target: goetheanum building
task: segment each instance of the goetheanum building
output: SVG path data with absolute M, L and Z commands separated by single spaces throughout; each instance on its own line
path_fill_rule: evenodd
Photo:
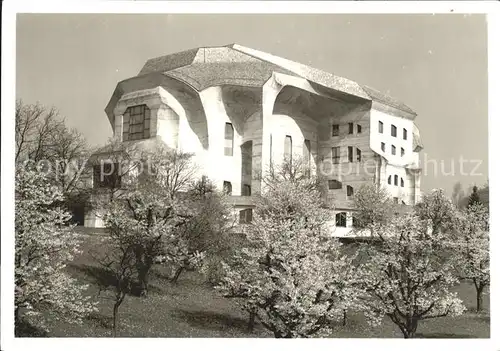
M 256 174 L 262 173 L 273 163 L 282 162 L 285 158 L 300 155 L 311 165 L 311 172 L 320 172 L 327 183 L 328 197 L 336 205 L 336 235 L 345 235 L 352 225 L 353 196 L 361 184 L 372 181 L 386 187 L 396 202 L 412 206 L 418 201 L 420 190 L 419 152 L 422 146 L 418 130 L 414 123 L 417 114 L 406 105 L 384 94 L 345 78 L 263 52 L 234 44 L 220 47 L 198 48 L 148 60 L 138 75 L 119 82 L 105 110 L 113 130 L 115 140 L 122 142 L 140 142 L 150 138 L 160 140 L 170 147 L 194 154 L 194 162 L 199 165 L 200 173 L 231 194 L 235 206 L 244 220 L 251 216 L 252 195 L 261 192 L 261 180 Z M 89 213 L 85 225 L 98 226 L 98 222 Z

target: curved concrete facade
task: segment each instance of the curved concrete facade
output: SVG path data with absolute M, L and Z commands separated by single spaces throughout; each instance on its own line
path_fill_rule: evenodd
M 413 206 L 420 196 L 420 179 L 418 153 L 422 147 L 418 130 L 414 125 L 415 113 L 405 105 L 371 88 L 365 87 L 347 79 L 281 58 L 237 45 L 214 48 L 200 48 L 149 60 L 138 76 L 119 82 L 106 108 L 116 141 L 122 141 L 124 133 L 124 112 L 130 107 L 145 105 L 150 109 L 149 138 L 160 140 L 170 147 L 194 153 L 200 176 L 207 176 L 221 189 L 230 182 L 236 211 L 252 208 L 247 195 L 261 192 L 260 175 L 268 170 L 271 163 L 283 160 L 286 140 L 291 142 L 291 150 L 294 155 L 311 157 L 311 172 L 321 172 L 326 183 L 327 196 L 336 205 L 336 211 L 345 215 L 346 219 L 333 224 L 335 235 L 349 235 L 353 211 L 352 192 L 367 182 L 373 182 L 386 187 L 398 202 Z M 388 175 L 398 176 L 398 185 L 388 184 Z M 231 141 L 227 141 L 227 123 L 233 130 Z M 397 137 L 391 136 L 391 126 L 397 127 Z M 379 123 L 384 124 L 384 132 L 379 132 Z M 228 144 L 232 145 L 231 155 L 227 155 Z M 397 152 L 392 154 L 393 144 Z M 333 187 L 329 181 L 337 181 Z M 385 142 L 385 151 L 380 148 Z

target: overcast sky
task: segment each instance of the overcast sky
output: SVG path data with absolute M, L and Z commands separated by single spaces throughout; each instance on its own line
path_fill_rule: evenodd
M 417 122 L 424 145 L 421 161 L 436 160 L 439 168 L 434 175 L 435 167 L 429 162 L 422 183 L 422 191 L 441 187 L 450 192 L 455 181 L 461 181 L 465 188 L 474 183 L 481 185 L 488 179 L 487 62 L 487 27 L 484 15 L 335 15 L 102 15 L 98 14 L 72 15 L 18 14 L 17 33 L 17 72 L 16 95 L 27 103 L 39 102 L 57 107 L 70 126 L 79 129 L 92 144 L 103 144 L 113 134 L 104 110 L 118 81 L 137 75 L 147 59 L 200 46 L 215 46 L 236 43 L 316 67 L 373 87 L 403 101 L 418 113 Z M 463 167 L 464 174 L 460 175 L 460 157 L 466 160 Z M 452 163 L 455 168 L 454 175 L 442 174 L 441 162 L 446 173 L 451 173 Z M 471 174 L 479 160 L 481 164 L 475 171 L 478 175 Z

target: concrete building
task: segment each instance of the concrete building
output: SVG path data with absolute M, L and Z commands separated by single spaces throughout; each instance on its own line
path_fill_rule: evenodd
M 260 192 L 262 184 L 256 174 L 269 168 L 270 162 L 279 162 L 287 155 L 300 155 L 309 160 L 313 172 L 322 172 L 328 183 L 328 197 L 335 203 L 337 213 L 335 235 L 347 235 L 352 225 L 352 196 L 362 183 L 373 182 L 385 186 L 398 203 L 412 205 L 418 200 L 420 192 L 419 152 L 422 148 L 419 132 L 414 123 L 417 114 L 406 105 L 373 89 L 333 74 L 266 53 L 233 44 L 220 47 L 198 48 L 148 60 L 137 76 L 119 82 L 105 110 L 113 129 L 115 139 L 122 142 L 142 142 L 146 139 L 160 140 L 171 147 L 195 154 L 195 161 L 201 172 L 222 189 L 230 190 L 235 207 L 244 217 L 250 214 L 252 195 Z M 94 226 L 100 225 L 89 215 L 85 225 Z

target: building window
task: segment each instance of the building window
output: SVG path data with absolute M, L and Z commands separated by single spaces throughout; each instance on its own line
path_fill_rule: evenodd
M 389 176 L 388 179 L 388 184 L 391 185 L 391 176 Z
M 244 209 L 246 210 L 241 210 L 239 213 L 239 220 L 240 224 L 246 224 L 251 222 L 252 221 L 253 213 L 252 209 Z
M 233 127 L 231 123 L 226 123 L 225 126 L 225 140 L 224 155 L 227 156 L 233 156 L 234 138 L 234 131 Z
M 353 162 L 353 148 L 354 147 L 350 146 L 348 148 L 348 160 L 349 162 Z
M 346 223 L 347 213 L 345 212 L 340 212 L 335 215 L 336 221 L 336 226 L 339 227 L 346 227 Z
M 401 156 L 404 156 L 405 155 L 405 151 L 404 148 L 401 148 Z
M 346 187 L 347 196 L 349 197 L 353 195 L 354 191 L 352 186 L 348 185 Z
M 385 143 L 383 142 L 381 142 L 381 148 L 382 152 L 385 152 Z
M 357 133 L 360 134 L 362 133 L 362 126 L 358 124 L 357 127 Z
M 398 199 L 399 201 L 398 197 L 394 197 L 393 200 L 395 204 L 398 204 Z
M 224 181 L 223 184 L 223 192 L 228 195 L 231 195 L 232 193 L 232 186 L 231 182 L 227 181 Z
M 400 182 L 401 187 L 404 187 L 404 179 L 402 178 L 401 177 Z
M 384 128 L 383 122 L 379 121 L 378 128 L 379 133 L 383 133 L 383 126 Z
M 339 136 L 339 125 L 337 124 L 333 124 L 332 127 L 332 136 Z
M 405 129 L 403 129 L 403 139 L 406 140 L 407 140 L 407 130 Z
M 290 162 L 291 161 L 292 153 L 292 137 L 288 135 L 286 135 L 285 138 L 284 150 L 284 154 L 285 160 Z
M 273 140 L 272 138 L 272 134 L 270 134 L 270 165 L 272 165 L 273 161 L 273 155 L 272 144 Z
M 146 139 L 150 137 L 150 109 L 145 105 L 137 105 L 139 106 L 128 107 L 123 116 L 123 131 L 122 140 L 124 141 Z
M 392 151 L 392 155 L 396 155 L 396 148 L 393 144 L 391 149 Z
M 391 125 L 391 136 L 393 137 L 397 137 L 397 127 L 395 125 Z
M 361 157 L 362 153 L 360 149 L 357 148 L 356 153 L 357 162 L 361 162 Z
M 342 187 L 342 183 L 337 180 L 328 180 L 328 187 L 330 190 L 341 189 Z
M 349 134 L 353 134 L 354 132 L 354 125 L 353 123 L 349 123 Z
M 93 166 L 93 188 L 110 188 L 115 189 L 121 187 L 121 175 L 119 169 L 119 163 L 101 163 L 101 164 Z
M 331 148 L 332 154 L 332 163 L 335 164 L 339 164 L 340 162 L 340 147 L 333 147 Z
M 394 185 L 397 186 L 398 184 L 398 175 L 394 175 Z
M 361 223 L 359 222 L 361 222 L 358 218 L 357 216 L 353 216 L 352 219 L 352 226 L 355 228 L 359 228 L 361 227 Z
M 310 140 L 305 139 L 304 141 L 303 150 L 304 155 L 303 156 L 304 161 L 306 169 L 305 170 L 306 176 L 308 177 L 310 176 L 311 158 L 311 144 Z
M 251 196 L 251 186 L 247 184 L 243 184 L 242 187 L 242 196 Z

